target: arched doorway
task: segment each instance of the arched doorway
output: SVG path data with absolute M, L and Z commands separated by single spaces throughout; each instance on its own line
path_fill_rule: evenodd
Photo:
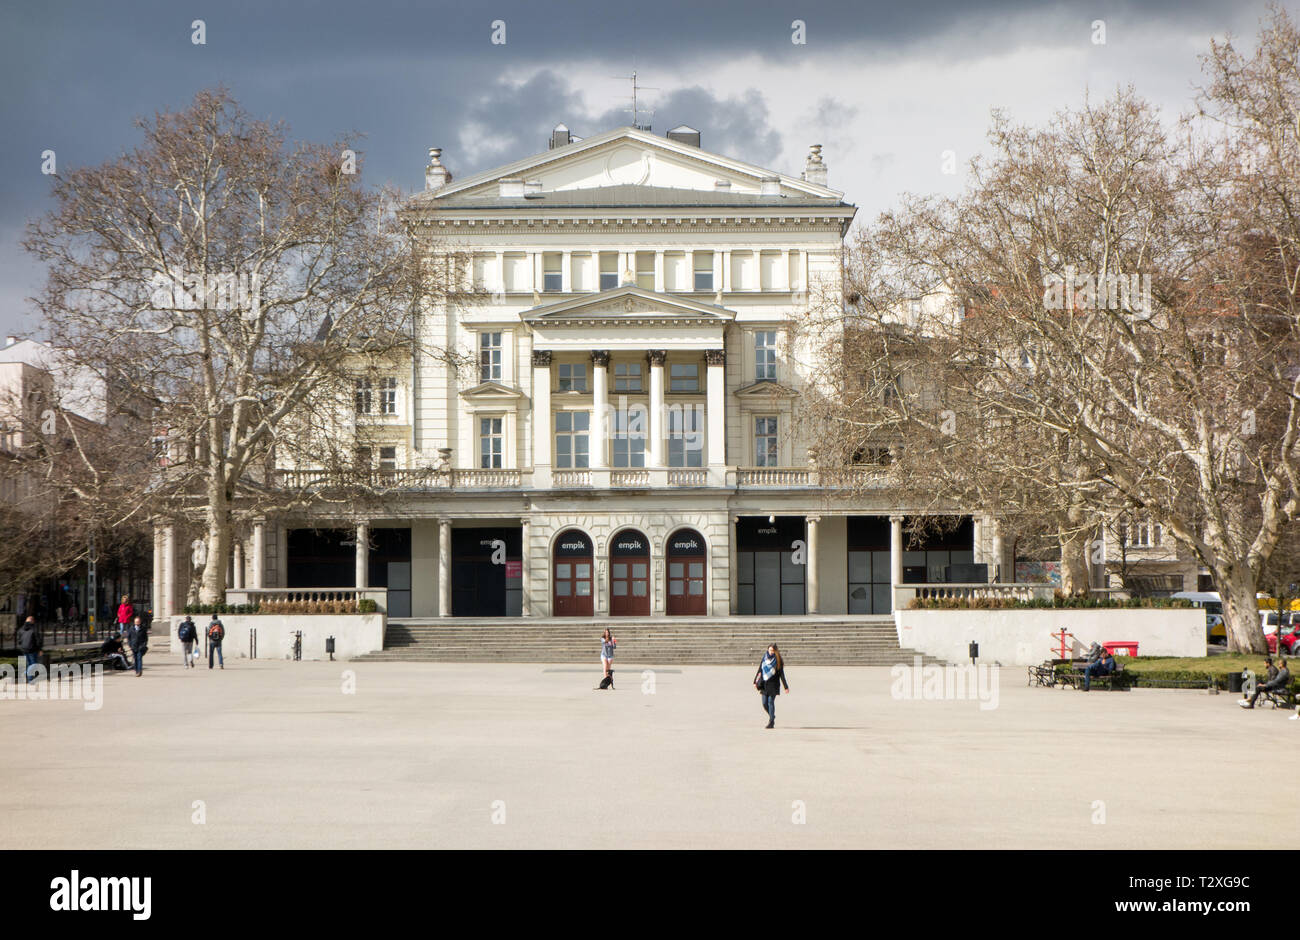
M 610 543 L 610 616 L 649 616 L 651 608 L 649 586 L 650 554 L 649 541 L 642 533 L 633 529 L 625 529 L 612 536 Z
M 553 551 L 553 616 L 560 617 L 593 616 L 593 554 L 592 543 L 586 534 L 577 529 L 567 529 L 557 538 Z
M 666 548 L 667 585 L 666 611 L 668 615 L 687 615 L 702 616 L 707 614 L 706 575 L 707 548 L 703 537 L 694 529 L 682 529 L 675 532 L 669 537 Z

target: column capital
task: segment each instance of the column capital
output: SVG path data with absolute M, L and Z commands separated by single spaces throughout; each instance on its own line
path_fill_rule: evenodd
M 806 515 L 805 518 L 806 523 L 810 525 L 815 525 L 821 521 L 820 515 Z
M 706 364 L 711 365 L 725 365 L 726 357 L 725 349 L 710 349 L 705 351 Z
M 549 350 L 534 350 L 532 353 L 532 363 L 534 367 L 550 367 L 552 360 L 552 352 Z
M 591 354 L 592 363 L 598 367 L 607 367 L 609 363 L 610 353 L 608 350 L 593 350 Z
M 900 514 L 891 514 L 889 517 L 889 521 L 893 524 L 900 524 L 904 521 L 904 516 Z
M 647 353 L 647 358 L 652 366 L 662 366 L 665 364 L 667 352 L 666 350 L 649 350 Z

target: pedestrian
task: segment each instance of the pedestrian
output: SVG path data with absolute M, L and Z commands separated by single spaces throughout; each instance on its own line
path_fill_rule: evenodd
M 79 610 L 77 605 L 74 600 L 70 605 L 68 613 L 69 620 L 75 623 L 79 620 Z
M 191 617 L 187 615 L 184 621 L 178 627 L 178 637 L 181 641 L 183 649 L 183 662 L 186 667 L 191 668 L 195 666 L 194 660 L 197 655 L 193 649 L 198 638 L 197 628 Z
M 17 648 L 24 658 L 24 670 L 25 682 L 32 683 L 34 670 L 42 649 L 42 640 L 41 631 L 33 615 L 28 615 L 26 619 L 17 632 L 16 639 Z
M 124 594 L 121 597 L 121 602 L 117 612 L 117 623 L 120 631 L 125 632 L 127 631 L 128 626 L 132 624 L 135 613 L 134 609 L 130 603 L 128 595 Z
M 1280 658 L 1280 667 L 1274 677 L 1257 686 L 1249 701 L 1245 699 L 1238 700 L 1237 705 L 1247 709 L 1253 709 L 1260 696 L 1266 692 L 1285 690 L 1291 684 L 1292 676 L 1285 658 Z
M 783 661 L 777 645 L 772 643 L 758 666 L 754 679 L 754 684 L 761 696 L 762 706 L 769 719 L 766 729 L 774 729 L 775 717 L 775 698 L 780 694 L 782 685 L 788 695 L 790 690 L 784 674 Z
M 142 675 L 143 657 L 147 651 L 148 637 L 148 629 L 142 622 L 140 616 L 135 616 L 127 634 L 127 642 L 133 654 L 135 672 L 138 677 Z
M 222 643 L 225 633 L 223 624 L 215 612 L 207 629 L 209 669 L 213 669 L 214 655 L 220 663 L 220 667 L 224 670 L 224 658 L 222 652 Z
M 603 674 L 599 689 L 613 689 L 612 662 L 617 643 L 610 629 L 606 628 L 602 633 L 601 650 L 601 659 Z

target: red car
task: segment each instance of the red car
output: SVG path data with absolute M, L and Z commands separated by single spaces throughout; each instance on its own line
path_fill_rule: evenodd
M 1292 627 L 1290 633 L 1282 633 L 1280 639 L 1282 652 L 1290 656 L 1300 656 L 1300 625 Z M 1273 654 L 1278 654 L 1279 632 L 1276 628 L 1271 632 L 1266 633 L 1266 640 L 1269 652 Z

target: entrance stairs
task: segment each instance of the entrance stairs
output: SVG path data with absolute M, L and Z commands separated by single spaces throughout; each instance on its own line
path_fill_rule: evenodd
M 757 664 L 769 644 L 775 642 L 791 665 L 912 665 L 916 651 L 900 648 L 892 616 L 732 617 L 582 618 L 404 619 L 388 621 L 383 651 L 357 656 L 356 661 L 587 663 L 599 668 L 601 630 L 609 626 L 618 642 L 615 665 L 709 664 L 714 665 Z M 929 656 L 921 658 L 924 664 L 941 662 Z

